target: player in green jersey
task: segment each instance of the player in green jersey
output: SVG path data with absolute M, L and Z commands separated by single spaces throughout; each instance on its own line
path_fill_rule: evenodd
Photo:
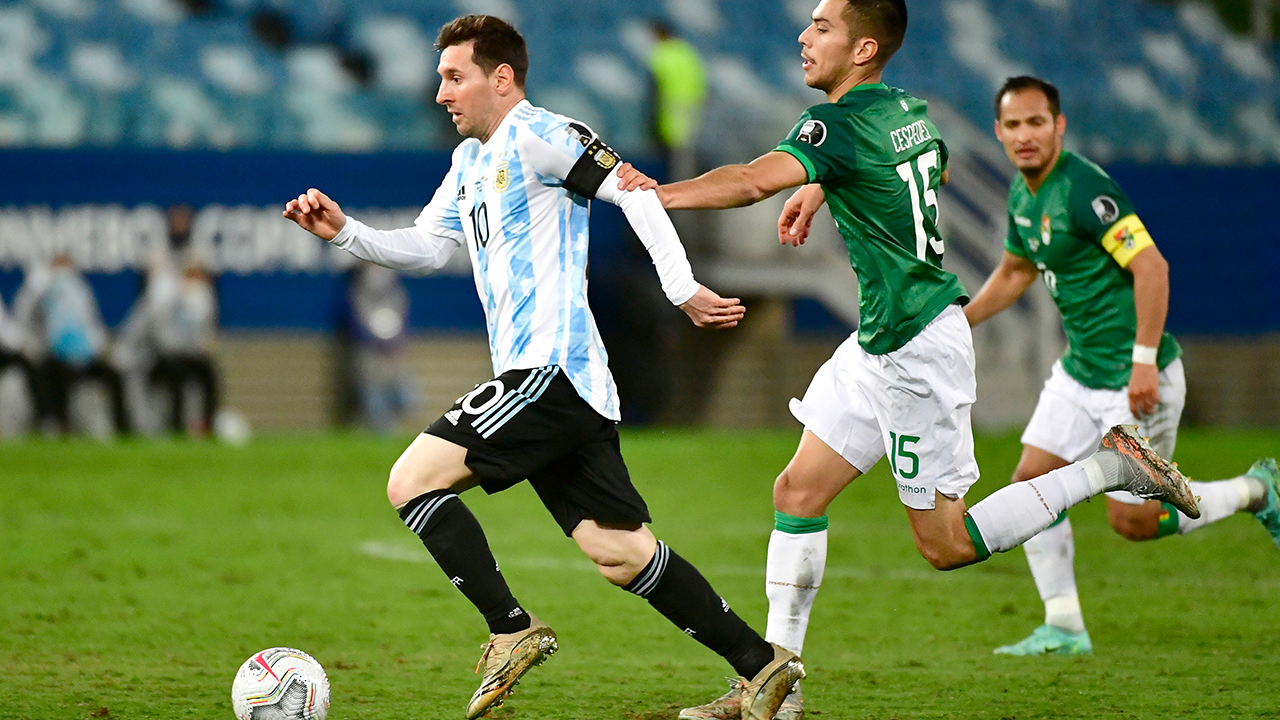
M 775 522 L 766 569 L 770 640 L 794 652 L 801 650 L 812 604 L 826 564 L 827 507 L 843 489 L 887 455 L 919 552 L 937 569 L 952 569 L 984 560 L 993 552 L 1010 550 L 1047 527 L 1068 507 L 1103 491 L 1124 488 L 1175 502 L 1193 516 L 1199 513 L 1182 477 L 1128 429 L 1114 428 L 1097 454 L 1031 482 L 1006 486 L 969 509 L 962 498 L 977 477 L 969 412 L 976 393 L 971 335 L 961 308 L 968 296 L 956 277 L 940 268 L 944 245 L 937 228 L 937 190 L 946 177 L 947 151 L 920 100 L 880 82 L 883 68 L 902 43 L 908 20 L 904 0 L 822 0 L 812 14 L 812 23 L 799 37 L 806 85 L 823 90 L 829 102 L 811 107 L 780 146 L 749 164 L 721 167 L 695 179 L 659 187 L 658 194 L 667 208 L 726 208 L 751 204 L 787 188 L 809 184 L 791 199 L 801 208 L 829 200 L 861 287 L 859 329 L 816 374 L 802 400 L 792 400 L 791 411 L 805 426 L 797 451 L 774 484 Z M 681 712 L 684 718 L 734 718 L 742 693 L 735 688 L 715 702 Z M 784 703 L 779 717 L 795 717 L 801 710 L 796 696 Z
M 1040 277 L 1060 311 L 1069 347 L 1053 369 L 1022 439 L 1023 451 L 1012 481 L 1028 481 L 1088 455 L 1110 425 L 1136 423 L 1162 456 L 1171 457 L 1186 395 L 1179 345 L 1163 330 L 1169 298 L 1168 266 L 1124 192 L 1100 167 L 1062 147 L 1067 118 L 1061 113 L 1057 88 L 1041 79 L 1023 76 L 1009 79 L 996 95 L 996 134 L 1018 171 L 1008 197 L 1008 233 L 1002 262 L 964 312 L 973 326 L 1009 307 Z M 1114 531 L 1131 540 L 1147 540 L 1196 529 L 1240 511 L 1254 512 L 1280 547 L 1280 477 L 1273 459 L 1259 460 L 1245 475 L 1228 481 L 1190 483 L 1202 515 L 1193 520 L 1166 503 L 1139 499 L 1123 491 L 1107 493 L 1107 513 Z M 1057 523 L 1024 544 L 1029 565 L 1046 608 L 1046 622 L 1021 642 L 996 649 L 1001 654 L 1082 654 L 1092 651 L 1078 598 L 1073 565 L 1072 527 L 1064 512 Z

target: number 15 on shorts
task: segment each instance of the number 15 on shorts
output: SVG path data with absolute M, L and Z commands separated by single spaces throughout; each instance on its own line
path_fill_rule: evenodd
M 891 431 L 890 438 L 889 458 L 892 470 L 895 475 L 903 479 L 908 480 L 915 478 L 920 471 L 918 455 L 907 448 L 920 442 L 921 437 L 908 435 L 900 435 Z

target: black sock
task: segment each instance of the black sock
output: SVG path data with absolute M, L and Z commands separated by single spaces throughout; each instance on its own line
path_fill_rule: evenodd
M 726 659 L 741 676 L 751 679 L 774 658 L 773 648 L 733 612 L 727 603 L 718 595 L 698 570 L 659 541 L 654 557 L 640 574 L 623 589 L 643 597 L 664 616 L 689 635 Z
M 531 620 L 512 594 L 499 570 L 478 520 L 451 490 L 436 490 L 414 498 L 398 511 L 405 524 L 420 537 L 423 543 L 454 586 L 458 588 L 484 616 L 492 634 L 506 634 L 530 628 Z

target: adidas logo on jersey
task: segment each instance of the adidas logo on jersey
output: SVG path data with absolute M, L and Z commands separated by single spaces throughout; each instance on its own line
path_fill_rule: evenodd
M 455 426 L 458 424 L 462 412 L 459 408 L 458 410 L 453 410 L 446 412 L 444 416 L 451 424 Z

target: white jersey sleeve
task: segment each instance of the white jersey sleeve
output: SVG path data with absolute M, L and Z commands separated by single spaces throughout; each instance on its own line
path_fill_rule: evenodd
M 606 175 L 594 188 L 572 188 L 616 205 L 620 208 L 652 259 L 657 270 L 664 293 L 673 305 L 680 305 L 691 299 L 700 286 L 694 277 L 683 246 L 671 221 L 654 191 L 618 191 L 618 157 L 584 125 L 573 122 L 555 132 L 564 132 L 564 141 L 557 143 L 532 133 L 520 137 L 520 153 L 539 175 L 539 180 L 546 185 L 564 185 L 577 166 L 593 164 L 600 170 L 587 176 L 593 179 L 602 173 Z
M 397 270 L 415 272 L 428 272 L 440 268 L 465 241 L 456 199 L 460 174 L 458 164 L 459 152 L 455 150 L 452 166 L 431 200 L 418 216 L 413 227 L 387 231 L 376 230 L 348 216 L 346 224 L 331 243 L 348 251 L 360 259 Z

